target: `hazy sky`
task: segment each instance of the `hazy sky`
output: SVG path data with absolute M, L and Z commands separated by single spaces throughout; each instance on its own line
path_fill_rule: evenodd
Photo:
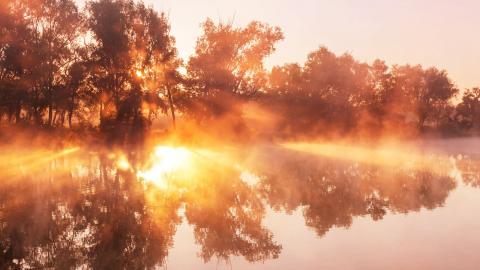
M 285 40 L 278 44 L 276 52 L 267 60 L 268 66 L 290 62 L 304 62 L 308 53 L 323 44 L 338 54 L 349 52 L 357 59 L 371 63 L 376 58 L 384 59 L 389 64 L 421 64 L 425 66 L 433 65 L 448 71 L 454 81 L 462 88 L 480 85 L 480 18 L 478 14 L 480 7 L 480 0 L 317 0 L 143 0 L 148 4 L 169 14 L 173 34 L 176 38 L 180 55 L 185 58 L 193 52 L 196 39 L 200 33 L 199 25 L 207 16 L 215 20 L 231 21 L 240 26 L 252 20 L 257 20 L 281 27 L 285 35 Z

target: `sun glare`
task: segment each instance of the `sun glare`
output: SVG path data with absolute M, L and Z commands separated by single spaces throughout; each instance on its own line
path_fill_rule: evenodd
M 189 168 L 192 156 L 192 152 L 185 148 L 179 147 L 161 146 L 157 146 L 154 151 L 151 162 L 151 167 L 143 171 L 138 171 L 137 176 L 143 179 L 147 182 L 153 183 L 160 188 L 166 188 L 168 185 L 168 177 L 181 171 L 185 171 Z
M 140 70 L 136 70 L 136 72 L 135 73 L 138 78 L 143 78 L 144 76 L 142 71 Z
M 118 168 L 125 171 L 126 170 L 130 169 L 130 164 L 125 156 L 122 155 L 117 161 L 116 164 Z

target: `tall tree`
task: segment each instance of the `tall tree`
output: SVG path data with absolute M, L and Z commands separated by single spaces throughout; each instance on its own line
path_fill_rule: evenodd
M 174 40 L 169 31 L 170 29 L 166 16 L 156 12 L 151 8 L 146 8 L 143 3 L 125 0 L 101 0 L 88 2 L 89 17 L 88 22 L 95 40 L 95 44 L 92 55 L 92 72 L 90 78 L 100 101 L 100 122 L 104 124 L 109 121 L 129 123 L 140 123 L 144 120 L 143 109 L 144 105 L 150 108 L 164 107 L 164 101 L 158 96 L 163 95 L 167 96 L 165 92 L 175 85 L 175 76 L 178 65 Z M 172 102 L 171 95 L 168 100 Z
M 418 128 L 421 131 L 425 128 L 427 120 L 431 126 L 439 121 L 439 111 L 445 111 L 450 104 L 450 100 L 458 91 L 453 84 L 445 71 L 441 71 L 435 68 L 430 68 L 425 70 L 420 66 L 407 66 L 396 66 L 392 71 L 395 81 L 395 85 L 397 93 L 395 102 L 403 104 L 402 109 L 404 115 L 413 112 L 411 118 L 416 119 Z
M 202 24 L 203 32 L 197 42 L 195 53 L 189 60 L 187 67 L 188 74 L 190 81 L 190 94 L 193 99 L 195 112 L 203 114 L 220 114 L 228 110 L 228 105 L 223 102 L 218 102 L 217 98 L 232 97 L 252 97 L 265 86 L 267 76 L 264 66 L 264 61 L 275 49 L 275 44 L 284 37 L 279 28 L 258 22 L 252 22 L 243 28 L 235 26 L 231 23 L 214 23 L 210 18 Z
M 277 94 L 282 95 L 291 95 L 292 97 L 296 95 L 301 95 L 303 90 L 303 71 L 302 67 L 295 63 L 291 63 L 281 66 L 277 66 L 273 67 L 271 72 L 269 75 L 269 90 L 273 91 Z
M 274 67 L 271 73 L 269 85 L 270 89 L 267 103 L 271 100 L 275 100 L 276 109 L 283 119 L 282 121 L 283 129 L 292 131 L 298 134 L 303 134 L 334 131 L 346 131 L 355 127 L 357 113 L 366 106 L 367 93 L 371 90 L 369 83 L 369 74 L 370 70 L 367 64 L 358 62 L 351 56 L 347 54 L 337 56 L 323 46 L 309 54 L 306 62 L 302 68 L 296 64 L 290 64 L 280 67 Z
M 22 107 L 28 102 L 27 90 L 28 83 L 25 77 L 31 69 L 29 66 L 31 57 L 31 46 L 30 42 L 33 38 L 33 34 L 32 30 L 28 28 L 28 23 L 23 15 L 24 9 L 20 1 L 3 1 L 0 5 L 0 119 L 6 114 L 9 122 L 20 121 Z
M 457 112 L 456 119 L 462 128 L 467 129 L 472 128 L 477 131 L 480 130 L 480 88 L 476 87 L 471 89 L 467 89 L 464 93 L 462 97 L 462 101 L 457 105 L 456 110 Z
M 32 67 L 36 68 L 32 72 L 32 76 L 34 80 L 32 87 L 36 92 L 34 101 L 36 119 L 40 122 L 42 117 L 43 109 L 47 110 L 48 115 L 46 124 L 50 127 L 53 123 L 54 111 L 59 107 L 56 101 L 57 98 L 65 87 L 67 71 L 74 59 L 74 53 L 81 28 L 81 15 L 74 1 L 72 0 L 38 0 L 34 1 L 25 1 L 26 5 L 26 15 L 28 18 L 29 26 L 34 32 L 34 36 L 29 45 L 32 46 L 33 53 L 35 61 L 32 62 Z

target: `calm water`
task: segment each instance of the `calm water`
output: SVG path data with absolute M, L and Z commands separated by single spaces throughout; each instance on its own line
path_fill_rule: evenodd
M 268 145 L 245 149 L 190 149 L 166 147 L 148 151 L 144 155 L 77 149 L 68 149 L 56 152 L 30 149 L 21 151 L 2 147 L 0 186 L 0 269 L 31 269 L 46 268 L 69 269 L 137 269 L 141 268 L 198 269 L 480 269 L 480 225 L 480 156 L 479 141 L 474 139 L 414 142 L 416 153 L 410 147 L 399 147 L 387 153 L 374 152 L 368 147 L 359 148 L 310 145 L 302 148 Z

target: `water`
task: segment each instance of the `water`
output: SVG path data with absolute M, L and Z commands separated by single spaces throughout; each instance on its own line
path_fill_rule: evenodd
M 479 269 L 480 258 L 477 254 L 480 247 L 480 219 L 477 213 L 480 206 L 478 141 L 474 139 L 416 142 L 398 147 L 375 149 L 370 146 L 343 146 L 311 144 L 306 146 L 265 145 L 240 149 L 236 148 L 194 149 L 179 147 L 160 147 L 140 157 L 115 151 L 99 151 L 80 149 L 68 149 L 54 152 L 43 150 L 10 151 L 2 148 L 0 187 L 0 269 L 31 269 L 46 268 L 69 269 L 135 269 L 139 268 L 182 269 Z

